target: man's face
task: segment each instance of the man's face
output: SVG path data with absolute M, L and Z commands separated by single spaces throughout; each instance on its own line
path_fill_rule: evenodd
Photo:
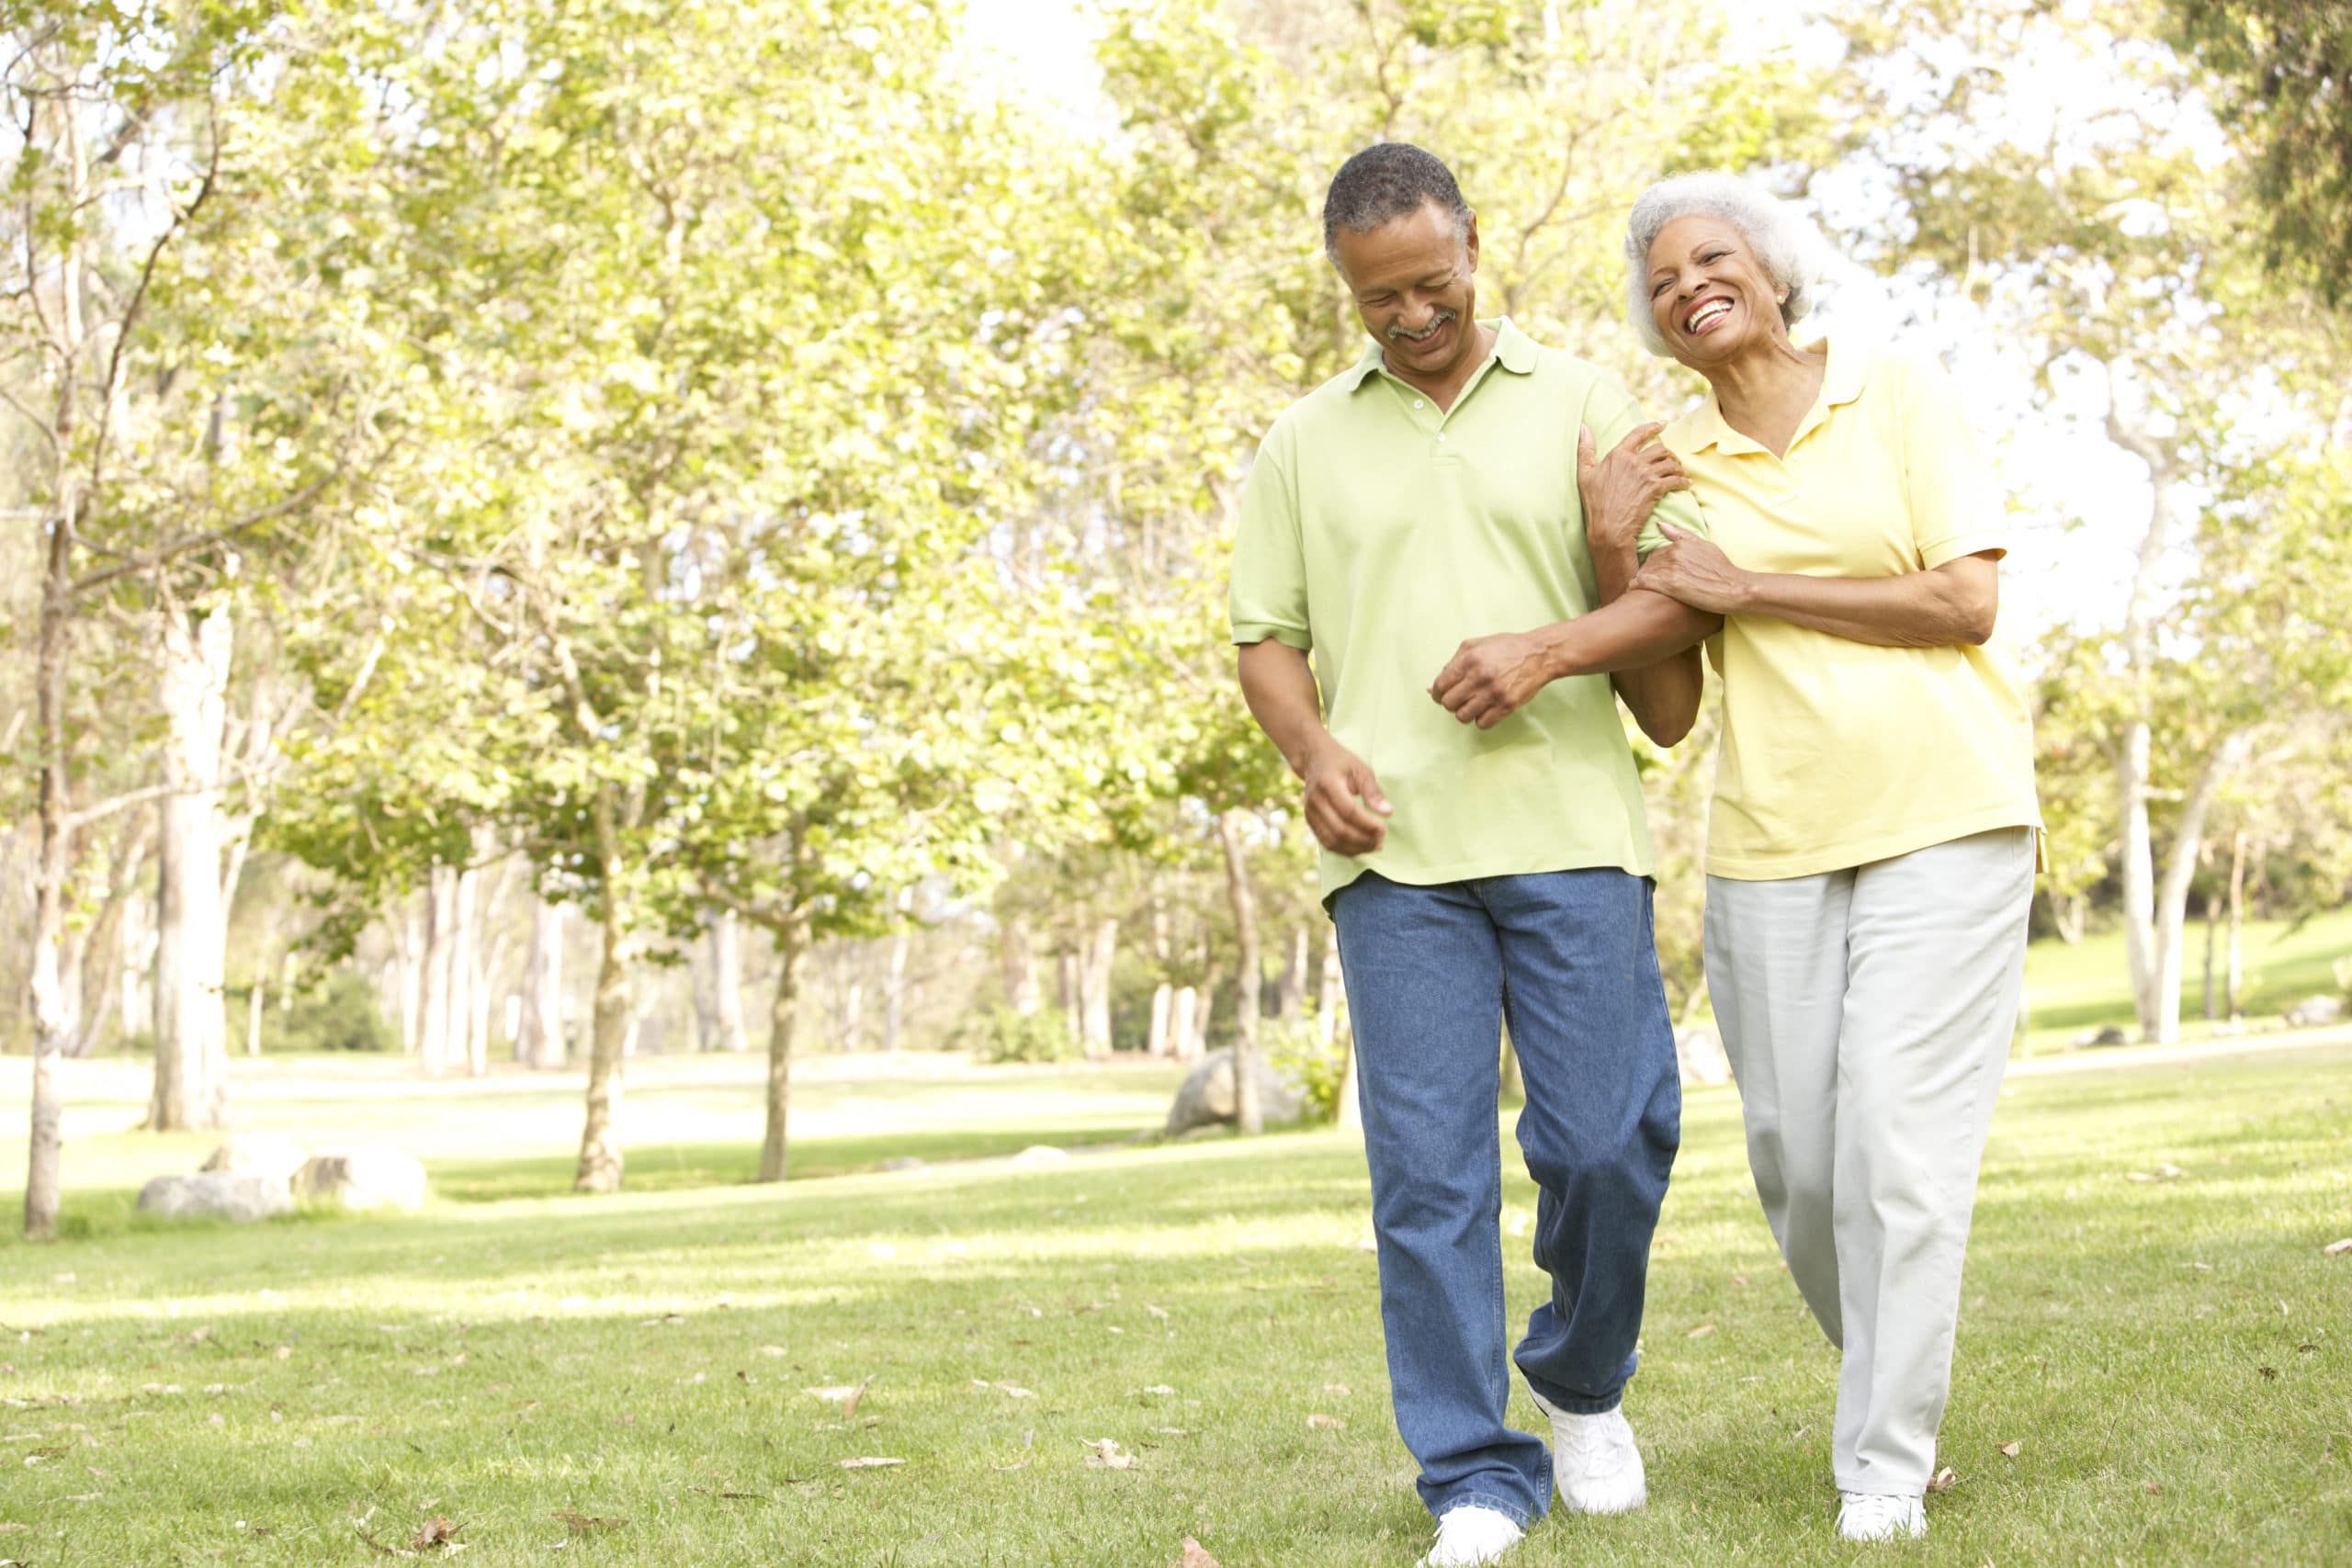
M 1464 234 L 1457 234 L 1452 218 L 1434 204 L 1425 204 L 1415 212 L 1361 233 L 1340 229 L 1335 244 L 1337 265 L 1365 327 L 1385 348 L 1390 368 L 1401 376 L 1422 380 L 1443 380 L 1477 349 L 1474 307 L 1478 237 L 1474 216 Z

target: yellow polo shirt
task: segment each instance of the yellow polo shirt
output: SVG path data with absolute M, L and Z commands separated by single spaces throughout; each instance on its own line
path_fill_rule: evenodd
M 1724 685 L 1724 719 L 1708 841 L 1708 873 L 1744 881 L 1795 877 L 1862 864 L 1996 828 L 2041 825 L 2033 782 L 2030 705 L 1999 631 L 1986 646 L 1905 649 L 1870 646 L 1764 615 L 1732 615 L 1708 649 Z M 1669 423 L 1661 439 L 1683 464 L 1712 538 L 1736 566 L 1761 572 L 1862 578 L 1928 570 L 1962 556 L 2007 548 L 2003 502 L 1951 381 L 1935 360 L 1910 352 L 1859 351 L 1831 340 L 1822 389 L 1783 459 L 1727 425 L 1711 391 L 1704 405 Z

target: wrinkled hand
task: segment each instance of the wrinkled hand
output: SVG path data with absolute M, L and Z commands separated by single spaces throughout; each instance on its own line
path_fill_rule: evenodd
M 1653 444 L 1663 424 L 1652 422 L 1635 427 L 1603 458 L 1596 459 L 1594 438 L 1587 426 L 1578 429 L 1577 478 L 1589 541 L 1594 547 L 1613 547 L 1630 550 L 1657 502 L 1669 491 L 1690 488 L 1690 481 L 1674 456 L 1665 446 Z
M 1306 818 L 1317 841 L 1333 852 L 1353 857 L 1380 850 L 1385 840 L 1385 817 L 1393 812 L 1370 767 L 1337 741 L 1328 740 L 1312 754 L 1304 772 Z
M 1733 565 L 1714 543 L 1663 520 L 1658 525 L 1670 543 L 1654 552 L 1642 563 L 1630 586 L 1664 594 L 1692 608 L 1717 615 L 1734 613 L 1744 604 L 1750 576 Z
M 1459 720 L 1489 729 L 1531 700 L 1552 677 L 1543 648 L 1532 637 L 1523 634 L 1500 634 L 1464 641 L 1430 689 L 1430 695 Z

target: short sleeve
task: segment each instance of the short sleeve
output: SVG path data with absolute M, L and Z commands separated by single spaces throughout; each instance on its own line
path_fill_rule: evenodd
M 1592 432 L 1597 457 L 1604 456 L 1644 421 L 1640 408 L 1624 387 L 1613 378 L 1604 374 L 1598 378 L 1587 400 L 1585 424 Z M 1689 533 L 1707 537 L 1709 530 L 1690 491 L 1671 491 L 1660 499 L 1636 537 L 1636 555 L 1643 559 L 1669 542 L 1657 525 L 1661 519 Z
M 1306 576 L 1295 485 L 1283 452 L 1285 432 L 1279 424 L 1262 443 L 1244 481 L 1232 559 L 1229 598 L 1232 642 L 1240 646 L 1272 639 L 1302 651 L 1312 651 Z
M 1972 429 L 1956 387 L 1939 364 L 1925 356 L 1906 355 L 1901 358 L 1902 435 L 1905 493 L 1916 547 L 1924 569 L 1933 570 L 1959 558 L 1986 551 L 2007 552 L 2006 508 L 1988 456 Z

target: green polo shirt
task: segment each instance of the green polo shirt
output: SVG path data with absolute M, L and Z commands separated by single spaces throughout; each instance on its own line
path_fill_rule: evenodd
M 1596 866 L 1649 875 L 1654 861 L 1637 777 L 1609 678 L 1598 675 L 1555 681 L 1491 730 L 1459 723 L 1427 690 L 1465 638 L 1556 624 L 1600 604 L 1576 479 L 1577 429 L 1589 425 L 1602 454 L 1642 420 L 1623 385 L 1597 367 L 1532 342 L 1506 319 L 1495 320 L 1495 349 L 1449 412 L 1386 371 L 1376 342 L 1357 365 L 1286 409 L 1265 437 L 1245 483 L 1233 561 L 1229 612 L 1237 645 L 1273 639 L 1311 653 L 1329 730 L 1371 767 L 1393 807 L 1383 849 L 1362 858 L 1322 853 L 1320 884 L 1326 900 L 1366 870 L 1413 886 Z M 1680 526 L 1703 532 L 1696 509 L 1678 491 L 1659 510 Z M 1645 553 L 1661 542 L 1653 523 L 1640 543 Z

